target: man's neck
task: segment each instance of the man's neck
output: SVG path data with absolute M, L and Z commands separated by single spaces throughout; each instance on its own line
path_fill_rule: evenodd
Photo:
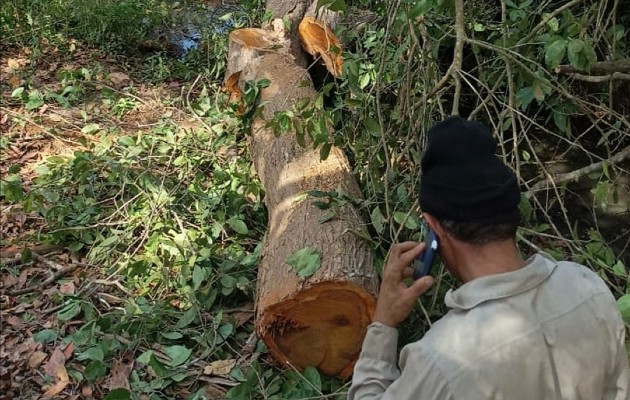
M 525 264 L 513 240 L 494 242 L 484 245 L 471 245 L 463 243 L 458 243 L 454 265 L 457 271 L 454 271 L 461 281 L 465 283 L 474 279 L 489 275 L 514 271 L 523 267 Z

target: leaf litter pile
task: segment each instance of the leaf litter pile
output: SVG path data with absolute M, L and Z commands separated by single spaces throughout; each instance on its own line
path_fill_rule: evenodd
M 297 396 L 322 394 L 322 381 L 315 370 L 302 375 L 260 366 L 269 363 L 262 343 L 252 334 L 255 266 L 266 221 L 260 185 L 251 168 L 239 121 L 232 110 L 218 111 L 223 94 L 203 79 L 185 83 L 174 79 L 155 79 L 145 63 L 123 59 L 110 59 L 95 50 L 73 47 L 70 56 L 43 43 L 37 58 L 26 49 L 12 51 L 1 58 L 0 149 L 1 270 L 0 399 L 57 398 L 156 399 L 253 398 L 252 392 L 264 386 L 265 396 L 293 393 Z

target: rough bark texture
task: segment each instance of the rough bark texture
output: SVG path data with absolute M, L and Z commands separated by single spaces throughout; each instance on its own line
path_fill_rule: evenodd
M 232 74 L 245 64 L 239 78 L 240 83 L 252 80 L 268 79 L 272 84 L 261 90 L 260 100 L 264 107 L 260 116 L 254 121 L 249 143 L 256 170 L 265 189 L 265 200 L 269 213 L 269 223 L 259 264 L 256 329 L 275 359 L 283 364 L 290 363 L 299 369 L 313 365 L 326 375 L 350 376 L 368 325 L 374 312 L 377 278 L 369 245 L 362 237 L 367 237 L 367 230 L 359 215 L 351 205 L 344 206 L 335 218 L 324 223 L 317 222 L 327 212 L 314 206 L 311 200 L 302 196 L 309 190 L 326 191 L 340 189 L 352 196 L 361 197 L 360 189 L 351 173 L 345 154 L 337 148 L 332 149 L 326 161 L 320 161 L 319 151 L 309 146 L 302 148 L 296 142 L 295 131 L 285 132 L 276 137 L 266 124 L 276 112 L 290 110 L 300 99 L 316 97 L 307 70 L 296 64 L 288 50 L 277 49 L 272 52 L 262 52 L 253 56 L 249 53 L 247 62 L 243 63 L 230 53 L 228 70 Z M 288 257 L 306 246 L 318 251 L 321 257 L 321 266 L 313 276 L 306 279 L 299 277 L 295 269 L 285 262 Z

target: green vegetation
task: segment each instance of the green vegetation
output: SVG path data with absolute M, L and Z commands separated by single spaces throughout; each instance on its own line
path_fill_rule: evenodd
M 4 208 L 25 221 L 18 235 L 3 221 L 1 246 L 47 243 L 64 247 L 68 265 L 79 266 L 78 272 L 59 278 L 52 290 L 24 292 L 10 307 L 24 309 L 18 316 L 33 329 L 33 338 L 45 355 L 71 347 L 64 367 L 68 377 L 64 390 L 79 394 L 84 389 L 109 399 L 213 398 L 262 399 L 346 398 L 347 382 L 321 376 L 312 367 L 300 373 L 275 367 L 252 334 L 257 262 L 267 219 L 261 186 L 253 170 L 246 143 L 248 116 L 253 115 L 260 82 L 249 85 L 246 119 L 239 117 L 221 90 L 227 48 L 226 32 L 211 23 L 199 32 L 199 46 L 179 59 L 164 32 L 177 26 L 183 13 L 194 13 L 199 5 L 152 0 L 98 0 L 9 0 L 0 4 L 1 112 L 7 117 L 0 143 L 2 158 L 0 197 Z M 342 193 L 312 193 L 331 214 L 348 200 L 357 205 L 368 223 L 379 269 L 392 242 L 421 238 L 416 194 L 420 162 L 429 124 L 455 111 L 488 123 L 501 139 L 501 155 L 516 170 L 526 192 L 522 202 L 524 225 L 518 236 L 525 255 L 539 250 L 587 264 L 607 281 L 619 301 L 625 320 L 630 323 L 630 292 L 624 248 L 623 222 L 610 234 L 597 223 L 615 211 L 618 221 L 629 221 L 618 205 L 627 172 L 613 161 L 628 145 L 630 103 L 622 101 L 623 81 L 583 82 L 574 74 L 600 76 L 593 68 L 596 61 L 630 59 L 626 38 L 630 25 L 630 10 L 605 2 L 501 2 L 465 2 L 465 13 L 459 15 L 458 2 L 437 0 L 387 2 L 327 0 L 328 7 L 353 13 L 359 7 L 372 10 L 368 21 L 336 28 L 345 43 L 343 79 L 326 81 L 317 101 L 277 115 L 272 123 L 279 134 L 295 127 L 300 142 L 309 134 L 325 158 L 334 143 L 347 153 L 365 198 L 353 200 Z M 443 294 L 456 284 L 443 268 L 435 270 L 438 284 L 421 302 L 403 328 L 401 345 L 417 339 L 444 311 Z M 17 282 L 24 270 L 25 288 L 41 285 L 49 277 L 34 268 L 40 260 L 27 249 L 18 260 L 2 266 L 3 282 Z M 263 17 L 260 3 L 253 1 L 215 17 L 237 26 L 259 24 Z M 308 249 L 290 262 L 306 277 L 318 264 L 320 255 Z M 561 179 L 546 192 L 548 174 L 575 170 L 586 190 Z M 112 383 L 112 377 L 128 367 L 125 389 Z M 32 142 L 41 160 L 29 153 Z M 24 365 L 14 373 L 26 374 Z

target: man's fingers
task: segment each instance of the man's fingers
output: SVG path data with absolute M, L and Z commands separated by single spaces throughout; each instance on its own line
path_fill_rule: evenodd
M 416 245 L 405 252 L 401 253 L 399 257 L 399 261 L 400 265 L 406 267 L 423 251 L 426 246 L 424 243 L 418 244 L 416 242 Z
M 424 276 L 413 283 L 408 289 L 411 295 L 413 295 L 415 299 L 420 296 L 430 289 L 434 282 L 434 279 L 430 276 Z
M 398 256 L 403 253 L 412 249 L 419 244 L 416 242 L 410 241 L 406 241 L 406 242 L 395 244 L 391 247 L 390 256 L 391 259 L 394 256 Z
M 405 278 L 409 278 L 413 276 L 413 268 L 410 267 L 406 267 L 403 271 L 403 277 Z

